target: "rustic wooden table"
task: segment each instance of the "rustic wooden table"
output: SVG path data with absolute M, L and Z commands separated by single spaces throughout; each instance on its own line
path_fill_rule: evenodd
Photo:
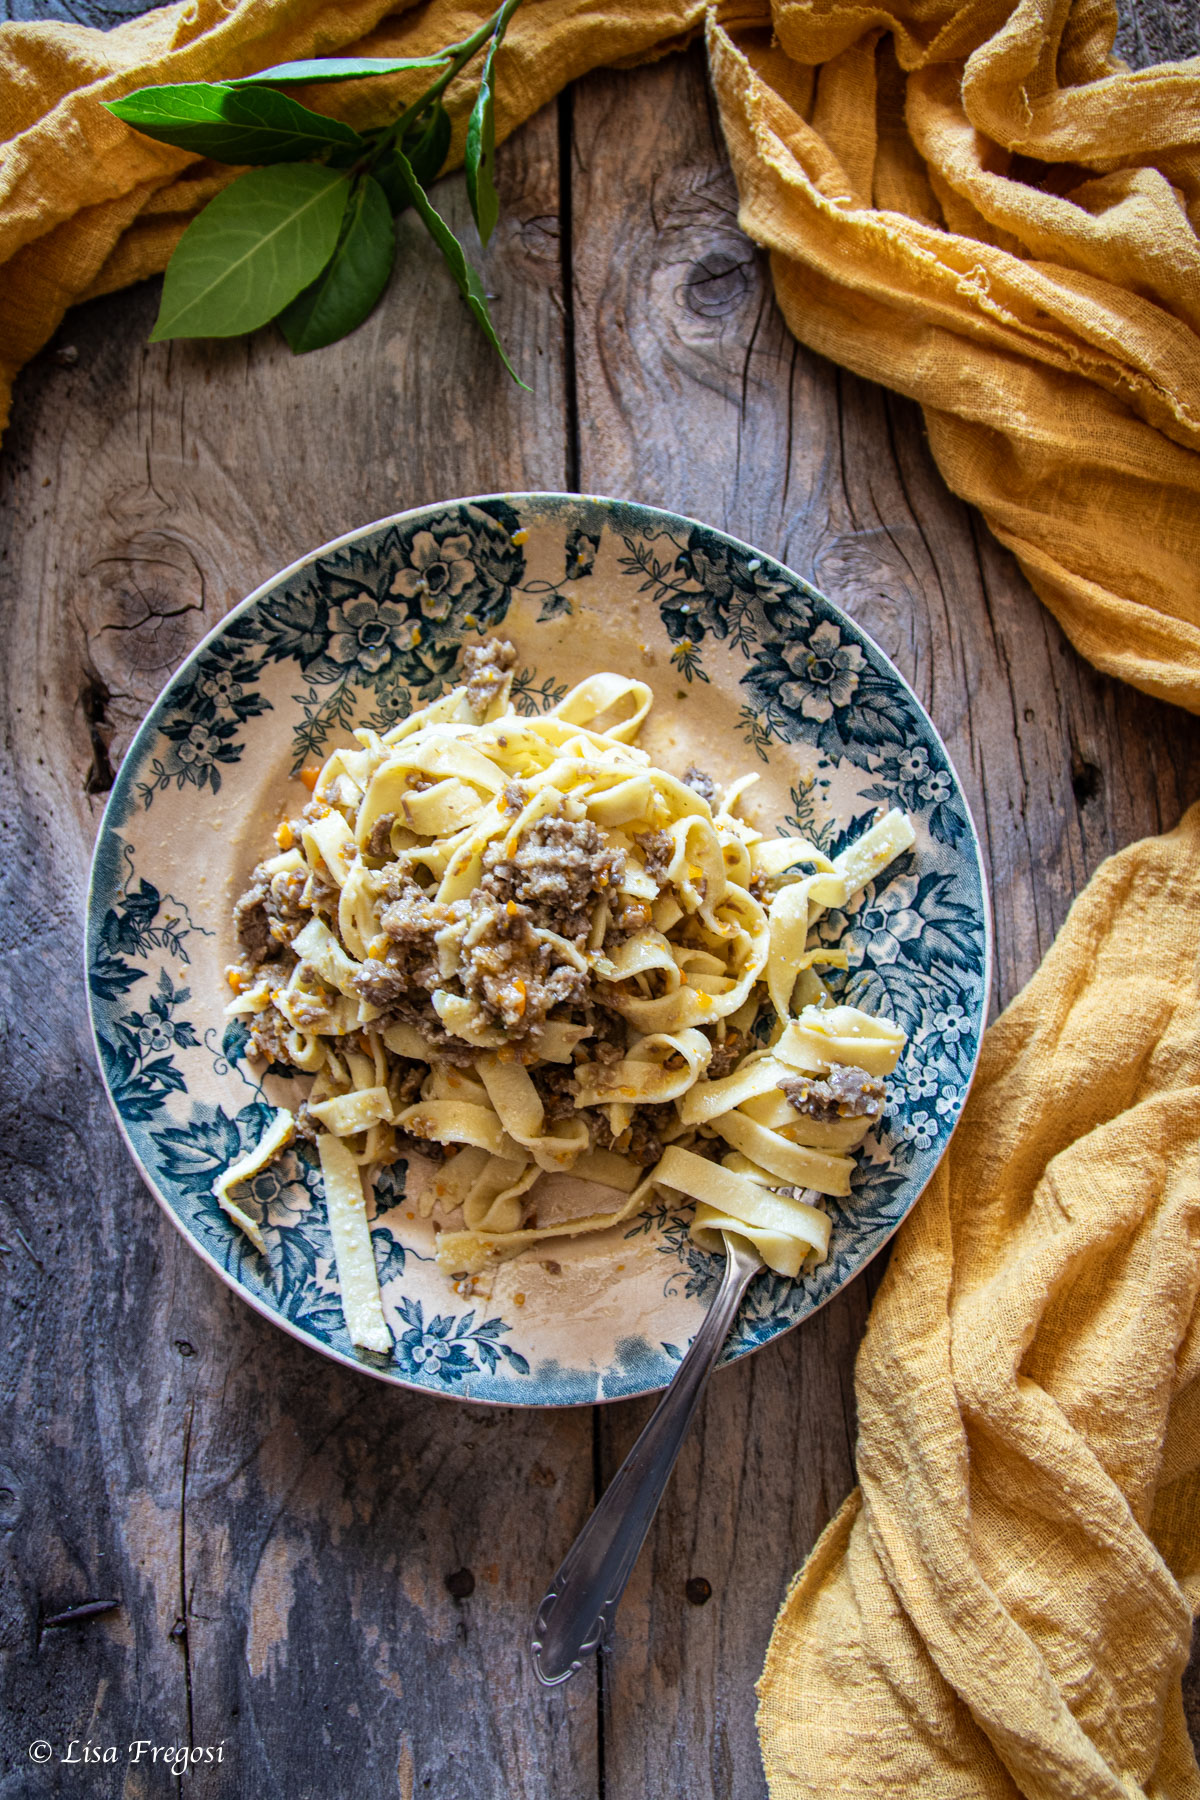
M 0 973 L 6 1023 L 0 1215 L 4 1350 L 0 1522 L 4 1529 L 2 1795 L 167 1795 L 162 1765 L 32 1768 L 29 1741 L 224 1745 L 224 1763 L 196 1767 L 186 1793 L 347 1800 L 384 1793 L 452 1800 L 757 1800 L 765 1791 L 754 1730 L 754 1683 L 784 1586 L 853 1482 L 853 1363 L 879 1270 L 870 1271 L 809 1324 L 715 1379 L 621 1611 L 616 1647 L 560 1693 L 537 1688 L 526 1651 L 530 1615 L 551 1571 L 647 1416 L 649 1402 L 554 1413 L 484 1410 L 392 1390 L 322 1359 L 257 1316 L 200 1264 L 144 1191 L 118 1137 L 92 1059 L 78 954 L 90 847 L 112 774 L 141 714 L 191 645 L 244 593 L 301 553 L 361 522 L 422 501 L 505 488 L 583 489 L 666 505 L 733 530 L 810 576 L 874 634 L 923 696 L 964 777 L 993 870 L 999 1006 L 1033 973 L 1079 887 L 1108 852 L 1171 825 L 1200 791 L 1200 722 L 1099 677 L 1076 656 L 985 527 L 940 482 L 915 408 L 845 374 L 793 342 L 774 307 L 765 262 L 744 237 L 698 50 L 635 73 L 596 73 L 523 129 L 498 158 L 505 215 L 485 264 L 503 332 L 533 391 L 522 395 L 499 371 L 424 242 L 402 223 L 399 277 L 367 327 L 336 348 L 296 361 L 270 330 L 245 343 L 147 347 L 155 284 L 80 308 L 21 380 L 3 464 L 2 877 L 9 922 Z M 1134 60 L 1197 49 L 1181 1 L 1142 9 L 1125 38 Z M 53 1616 L 90 1599 L 118 1599 L 116 1610 L 57 1626 Z M 439 190 L 460 228 L 468 216 L 457 176 Z

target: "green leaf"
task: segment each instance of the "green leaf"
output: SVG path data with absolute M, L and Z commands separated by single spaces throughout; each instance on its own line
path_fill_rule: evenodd
M 335 250 L 349 191 L 349 178 L 332 170 L 309 164 L 293 164 L 249 171 L 216 196 L 185 231 L 167 268 L 161 305 L 151 341 L 185 337 L 238 335 L 266 323 L 316 278 Z
M 292 84 L 359 79 L 416 69 L 444 67 L 450 59 L 445 53 L 422 58 L 334 58 L 291 61 L 239 78 L 233 78 L 227 85 L 244 86 L 259 84 Z
M 464 162 L 468 196 L 482 244 L 486 246 L 499 217 L 499 203 L 494 184 L 495 133 L 493 79 L 494 60 L 503 40 L 509 20 L 520 0 L 504 0 L 484 59 L 479 88 L 468 124 Z
M 374 165 L 374 175 L 384 194 L 393 215 L 397 215 L 404 211 L 409 203 L 408 190 L 394 156 L 389 152 L 385 159 Z
M 378 300 L 391 273 L 395 252 L 395 232 L 390 206 L 379 183 L 365 175 L 355 184 L 347 204 L 338 244 L 331 259 L 314 282 L 302 291 L 277 320 L 293 353 L 300 354 L 321 348 L 348 334 L 364 321 Z
M 110 111 L 148 137 L 224 162 L 266 164 L 298 160 L 337 148 L 355 153 L 366 148 L 363 139 L 349 125 L 313 112 L 282 93 L 238 89 L 232 84 L 192 83 L 143 88 L 107 105 Z
M 403 147 L 413 173 L 421 186 L 427 188 L 440 172 L 449 150 L 452 128 L 449 115 L 440 101 L 435 101 L 429 114 L 420 116 L 404 137 Z M 410 203 L 410 194 L 394 151 L 390 149 L 374 170 L 393 213 L 399 215 Z
M 407 188 L 410 199 L 442 253 L 472 314 L 515 382 L 528 391 L 527 385 L 516 375 L 499 339 L 489 313 L 485 294 L 478 274 L 468 261 L 461 245 L 450 228 L 433 207 L 414 174 L 411 165 L 401 149 L 395 152 L 398 167 Z
M 413 173 L 420 184 L 427 189 L 441 172 L 450 148 L 452 125 L 448 111 L 439 99 L 435 101 L 429 114 L 419 117 L 411 134 L 406 133 L 403 147 Z
M 499 203 L 494 184 L 495 131 L 493 93 L 491 85 L 492 62 L 498 42 L 498 36 L 491 41 L 484 63 L 478 92 L 468 123 L 464 163 L 468 196 L 482 244 L 486 246 L 499 216 Z

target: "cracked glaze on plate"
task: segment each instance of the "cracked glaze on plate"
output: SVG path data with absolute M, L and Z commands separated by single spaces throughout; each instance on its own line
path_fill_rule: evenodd
M 233 611 L 196 649 L 158 699 L 122 764 L 98 837 L 89 903 L 86 970 L 100 1066 L 123 1132 L 152 1191 L 198 1252 L 261 1311 L 319 1350 L 397 1383 L 467 1400 L 530 1405 L 584 1404 L 663 1388 L 695 1331 L 719 1276 L 717 1262 L 688 1243 L 686 1211 L 665 1205 L 611 1232 L 533 1251 L 499 1269 L 488 1292 L 463 1299 L 433 1261 L 433 1228 L 405 1205 L 403 1163 L 377 1181 L 374 1245 L 394 1351 L 387 1360 L 353 1351 L 342 1321 L 316 1163 L 301 1143 L 250 1185 L 270 1252 L 266 1263 L 217 1208 L 213 1178 L 262 1134 L 270 1103 L 296 1105 L 305 1077 L 259 1076 L 241 1059 L 245 1027 L 224 1019 L 224 967 L 236 955 L 230 909 L 278 821 L 308 798 L 295 771 L 324 756 L 358 724 L 385 728 L 450 684 L 460 647 L 500 628 L 519 649 L 513 700 L 526 713 L 545 709 L 584 674 L 611 667 L 649 680 L 657 702 L 639 742 L 668 769 L 698 762 L 722 781 L 754 768 L 762 777 L 745 810 L 764 831 L 802 831 L 832 855 L 891 804 L 912 815 L 918 843 L 873 883 L 851 915 L 827 914 L 816 929 L 848 950 L 850 969 L 830 977 L 837 996 L 896 1018 L 911 1034 L 880 1124 L 866 1140 L 849 1200 L 829 1203 L 836 1217 L 828 1262 L 797 1282 L 767 1274 L 753 1282 L 724 1359 L 744 1356 L 816 1311 L 879 1251 L 919 1196 L 946 1146 L 974 1074 L 990 979 L 990 923 L 978 842 L 956 774 L 929 717 L 888 659 L 837 607 L 776 561 L 703 524 L 626 502 L 532 493 L 425 506 L 350 534 L 275 577 Z

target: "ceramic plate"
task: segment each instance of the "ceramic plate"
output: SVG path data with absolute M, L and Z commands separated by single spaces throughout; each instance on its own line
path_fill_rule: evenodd
M 120 1125 L 149 1187 L 196 1250 L 258 1309 L 319 1350 L 397 1383 L 461 1399 L 537 1406 L 587 1403 L 649 1392 L 667 1384 L 714 1291 L 718 1264 L 688 1242 L 688 1212 L 665 1205 L 612 1232 L 534 1250 L 498 1270 L 488 1292 L 462 1298 L 434 1261 L 432 1227 L 406 1206 L 403 1163 L 378 1180 L 373 1242 L 395 1351 L 386 1362 L 354 1352 L 343 1326 L 315 1161 L 300 1144 L 252 1184 L 270 1255 L 265 1261 L 217 1208 L 213 1178 L 260 1137 L 271 1103 L 296 1105 L 307 1078 L 259 1077 L 242 1058 L 244 1026 L 224 1020 L 224 966 L 236 957 L 230 910 L 278 822 L 307 799 L 296 771 L 324 757 L 359 724 L 383 730 L 450 684 L 461 647 L 501 627 L 519 651 L 513 701 L 530 715 L 551 706 L 583 674 L 613 668 L 649 681 L 657 701 L 640 743 L 669 770 L 697 762 L 722 781 L 752 769 L 762 777 L 745 809 L 763 830 L 803 832 L 831 855 L 866 828 L 882 805 L 906 808 L 917 828 L 916 848 L 889 868 L 850 915 L 828 914 L 817 929 L 849 951 L 849 971 L 832 977 L 838 997 L 897 1019 L 911 1035 L 880 1125 L 865 1142 L 850 1199 L 836 1204 L 830 1259 L 798 1282 L 765 1274 L 753 1282 L 725 1358 L 742 1357 L 809 1316 L 853 1277 L 890 1237 L 926 1185 L 956 1123 L 975 1067 L 989 984 L 991 932 L 979 848 L 961 788 L 939 736 L 911 690 L 871 639 L 800 576 L 722 533 L 672 514 L 622 502 L 533 493 L 457 501 L 402 514 L 344 537 L 275 577 L 235 609 L 197 648 L 159 698 L 122 764 L 98 837 L 89 903 L 86 966 L 99 1062 Z

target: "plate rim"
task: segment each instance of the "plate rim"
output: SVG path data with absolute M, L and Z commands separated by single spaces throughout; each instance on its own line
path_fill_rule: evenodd
M 521 502 L 542 501 L 631 509 L 669 524 L 689 526 L 715 535 L 751 555 L 766 557 L 795 581 L 818 596 L 871 647 L 917 707 L 946 760 L 965 813 L 980 882 L 983 935 L 982 1006 L 977 1044 L 963 1087 L 962 1105 L 944 1145 L 904 1212 L 850 1275 L 806 1312 L 760 1343 L 748 1346 L 717 1370 L 737 1366 L 801 1327 L 853 1284 L 887 1247 L 921 1201 L 943 1161 L 959 1127 L 977 1075 L 992 1008 L 994 968 L 994 925 L 989 874 L 975 817 L 957 767 L 930 712 L 903 673 L 873 635 L 837 602 L 778 556 L 694 516 L 619 496 L 551 489 L 515 489 L 429 501 L 362 524 L 318 546 L 267 577 L 216 621 L 168 676 L 147 709 L 125 751 L 97 827 L 90 857 L 84 907 L 82 942 L 83 973 L 92 1046 L 104 1093 L 126 1148 L 146 1188 L 193 1253 L 258 1314 L 310 1350 L 390 1387 L 464 1405 L 533 1412 L 611 1405 L 664 1393 L 671 1381 L 623 1393 L 575 1399 L 501 1399 L 453 1388 L 433 1388 L 320 1341 L 278 1312 L 240 1282 L 192 1232 L 152 1179 L 117 1107 L 102 1059 L 89 964 L 98 867 L 105 838 L 119 829 L 109 819 L 124 803 L 136 762 L 168 691 L 230 624 L 288 579 L 351 543 L 432 512 L 499 501 L 518 508 Z

